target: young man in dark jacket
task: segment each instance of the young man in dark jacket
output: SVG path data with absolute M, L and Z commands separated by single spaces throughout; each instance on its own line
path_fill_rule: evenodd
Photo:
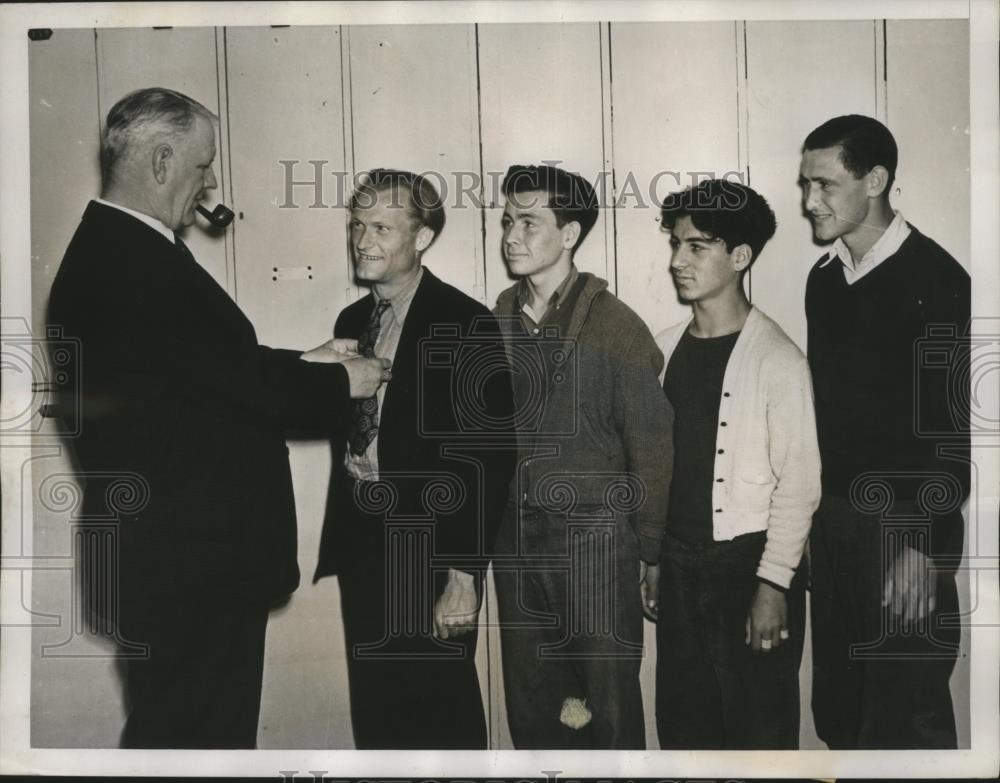
M 357 749 L 486 749 L 487 727 L 475 664 L 482 577 L 507 495 L 513 464 L 510 374 L 496 321 L 484 306 L 443 281 L 423 265 L 423 256 L 445 226 L 445 205 L 429 179 L 405 170 L 373 169 L 363 179 L 352 197 L 350 229 L 355 276 L 373 290 L 339 314 L 334 331 L 338 338 L 357 339 L 359 352 L 393 361 L 392 379 L 375 394 L 357 404 L 349 434 L 334 443 L 335 466 L 315 579 L 337 574 L 345 633 L 354 741 Z
M 581 177 L 553 167 L 512 166 L 505 177 L 502 250 L 511 274 L 521 279 L 499 296 L 495 312 L 501 319 L 513 370 L 520 457 L 494 563 L 502 632 L 504 678 L 509 727 L 516 748 L 643 749 L 646 742 L 639 683 L 643 628 L 640 581 L 657 563 L 665 524 L 672 455 L 672 410 L 657 381 L 664 360 L 647 327 L 635 313 L 608 291 L 606 281 L 576 270 L 572 256 L 598 218 L 595 190 Z

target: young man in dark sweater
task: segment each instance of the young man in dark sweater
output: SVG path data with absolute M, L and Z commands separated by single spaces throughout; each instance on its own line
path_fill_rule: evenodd
M 550 166 L 511 166 L 503 182 L 502 252 L 511 274 L 520 280 L 499 295 L 496 309 L 511 360 L 518 441 L 518 464 L 493 563 L 500 620 L 507 719 L 516 749 L 644 750 L 645 734 L 639 675 L 643 653 L 642 587 L 644 576 L 655 572 L 666 517 L 672 458 L 672 410 L 657 381 L 663 358 L 643 320 L 607 290 L 607 282 L 575 267 L 572 257 L 598 219 L 598 196 L 581 175 Z
M 815 517 L 811 539 L 813 659 L 813 709 L 818 735 L 832 748 L 954 748 L 956 732 L 949 682 L 959 643 L 959 625 L 942 626 L 941 618 L 958 612 L 953 557 L 961 552 L 963 525 L 961 507 L 969 492 L 968 433 L 968 389 L 954 379 L 968 351 L 967 328 L 970 312 L 970 276 L 948 253 L 893 211 L 888 200 L 897 162 L 897 145 L 888 129 L 870 117 L 851 115 L 829 120 L 809 134 L 804 143 L 800 175 L 804 206 L 818 241 L 834 243 L 811 271 L 807 282 L 808 354 L 815 387 L 818 432 L 823 466 L 823 500 Z

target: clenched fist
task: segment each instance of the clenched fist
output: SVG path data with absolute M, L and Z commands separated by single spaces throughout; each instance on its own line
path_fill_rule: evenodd
M 356 357 L 341 362 L 348 373 L 350 385 L 350 396 L 355 399 L 363 399 L 373 396 L 382 382 L 391 380 L 391 363 L 388 359 Z

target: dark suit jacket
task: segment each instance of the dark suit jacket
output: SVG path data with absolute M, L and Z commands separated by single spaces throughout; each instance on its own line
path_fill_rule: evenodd
M 183 250 L 140 221 L 116 209 L 91 202 L 67 250 L 51 291 L 48 322 L 81 343 L 62 394 L 79 394 L 80 432 L 72 444 L 87 481 L 82 518 L 118 520 L 122 606 L 140 608 L 168 596 L 231 595 L 235 600 L 270 599 L 293 591 L 298 583 L 295 508 L 283 427 L 310 429 L 326 437 L 347 427 L 351 408 L 347 375 L 341 366 L 302 362 L 298 353 L 259 346 L 252 325 L 227 293 Z M 113 488 L 122 478 L 138 488 L 133 498 Z
M 465 499 L 452 510 L 450 502 L 432 503 L 435 522 L 435 566 L 454 565 L 470 572 L 487 564 L 505 504 L 515 459 L 510 371 L 497 322 L 487 308 L 425 270 L 404 323 L 379 418 L 378 453 L 380 479 L 391 481 L 399 494 L 399 503 L 389 514 L 427 514 L 426 497 L 420 497 L 429 473 L 452 474 L 462 483 Z M 341 522 L 344 512 L 351 507 L 351 498 L 345 497 L 344 438 L 334 443 L 334 470 L 315 580 L 339 572 L 343 557 L 350 557 L 358 542 Z M 363 331 L 376 304 L 371 293 L 342 311 L 335 325 L 336 337 L 357 338 Z M 444 449 L 456 449 L 462 456 L 446 456 Z

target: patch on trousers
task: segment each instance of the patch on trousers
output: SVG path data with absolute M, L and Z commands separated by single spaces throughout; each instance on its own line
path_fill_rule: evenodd
M 560 715 L 560 722 L 565 725 L 573 729 L 580 729 L 587 725 L 592 719 L 592 714 L 586 705 L 586 700 L 582 700 L 574 697 L 567 697 L 563 703 Z

